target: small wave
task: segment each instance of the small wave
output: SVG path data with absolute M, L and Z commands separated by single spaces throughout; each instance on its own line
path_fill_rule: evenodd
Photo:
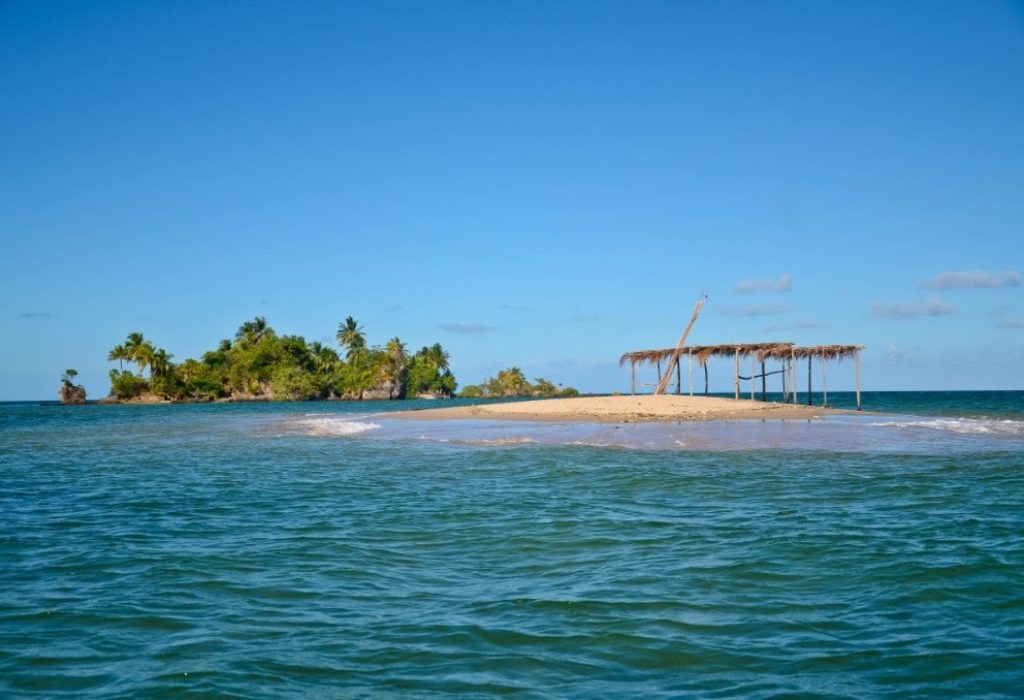
M 942 419 L 907 421 L 891 421 L 870 423 L 869 425 L 883 427 L 893 427 L 903 429 L 919 428 L 951 432 L 963 434 L 984 434 L 997 435 L 1024 436 L 1024 422 L 1020 421 L 1008 420 L 957 418 L 959 419 Z
M 515 437 L 511 437 L 487 439 L 473 439 L 459 440 L 453 441 L 459 444 L 487 446 L 498 446 L 528 444 L 535 444 L 539 441 L 533 438 L 525 436 L 519 436 Z
M 329 437 L 354 435 L 381 428 L 378 424 L 370 422 L 345 420 L 331 417 L 321 417 L 293 421 L 292 425 L 300 430 L 305 434 L 313 436 L 324 436 Z

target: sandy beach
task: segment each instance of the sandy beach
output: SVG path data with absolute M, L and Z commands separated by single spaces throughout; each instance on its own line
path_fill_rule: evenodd
M 846 414 L 851 411 L 808 406 L 715 397 L 666 395 L 644 395 L 640 396 L 605 396 L 536 400 L 408 411 L 390 414 L 389 417 L 425 420 L 480 419 L 544 421 L 630 422 L 653 421 L 694 421 L 760 419 L 811 419 L 828 415 Z

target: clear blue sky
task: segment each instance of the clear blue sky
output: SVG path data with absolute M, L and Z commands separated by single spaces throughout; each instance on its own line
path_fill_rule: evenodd
M 692 343 L 780 340 L 866 344 L 863 375 L 868 389 L 1024 387 L 1024 4 L 992 1 L 920 2 L 52 2 L 4 0 L 0 10 L 0 399 L 53 399 L 62 369 L 77 367 L 92 398 L 106 394 L 107 350 L 138 329 L 181 359 L 211 348 L 245 320 L 261 314 L 280 332 L 329 339 L 344 316 L 355 315 L 375 343 L 397 334 L 415 348 L 438 340 L 450 349 L 459 381 L 470 384 L 509 364 L 590 391 L 625 390 L 629 376 L 615 362 L 622 351 L 674 344 L 701 289 L 711 296 Z M 731 370 L 723 365 L 711 388 L 727 389 Z M 836 388 L 850 384 L 848 367 L 834 374 Z

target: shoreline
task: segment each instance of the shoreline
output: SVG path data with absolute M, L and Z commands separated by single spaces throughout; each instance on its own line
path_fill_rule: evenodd
M 856 415 L 858 411 L 753 400 L 715 397 L 666 395 L 630 395 L 547 399 L 480 405 L 409 410 L 389 413 L 388 418 L 407 420 L 510 420 L 552 422 L 591 422 L 614 423 L 655 422 L 693 422 L 721 420 L 771 419 L 775 420 L 796 419 L 810 420 L 837 415 Z

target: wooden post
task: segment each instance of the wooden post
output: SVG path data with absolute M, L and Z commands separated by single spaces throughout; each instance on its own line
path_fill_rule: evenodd
M 765 363 L 763 359 L 761 361 L 761 368 L 762 390 L 762 401 L 766 401 L 766 384 L 765 367 Z
M 740 350 L 736 349 L 735 354 L 735 375 L 734 379 L 735 391 L 735 399 L 739 401 L 740 395 L 739 365 L 739 351 Z
M 790 366 L 792 374 L 792 381 L 793 403 L 795 404 L 799 402 L 798 393 L 798 376 L 797 365 L 795 361 L 795 351 L 791 351 Z
M 824 356 L 821 359 L 823 378 L 823 407 L 827 407 L 827 362 Z
M 693 371 L 692 352 L 688 352 L 688 371 L 689 391 L 689 395 L 692 397 L 694 394 L 694 380 Z
M 706 294 L 702 291 L 696 304 L 690 319 L 671 357 L 666 377 L 659 381 L 654 393 L 658 395 L 665 393 L 669 382 L 669 377 L 674 366 L 678 362 L 682 349 L 685 345 L 689 334 L 699 315 L 707 299 Z
M 707 396 L 708 394 L 708 373 L 707 360 L 705 359 L 703 363 L 704 377 L 704 395 Z
M 855 365 L 856 387 L 856 403 L 857 411 L 861 411 L 861 387 L 860 364 L 860 350 L 855 350 Z
M 677 389 L 676 394 L 681 396 L 681 366 L 678 362 L 676 366 L 677 382 Z
M 756 361 L 752 353 L 751 356 L 751 364 L 750 387 L 750 397 L 752 401 L 756 399 L 755 392 L 755 383 L 756 365 Z
M 787 375 L 788 369 L 784 362 L 781 370 L 782 386 L 782 403 L 787 403 L 788 396 L 787 391 Z
M 661 367 L 661 361 L 659 357 L 656 362 L 658 381 L 659 385 L 660 384 L 662 376 Z
M 812 389 L 812 357 L 808 355 L 808 398 L 807 402 L 808 406 L 813 406 Z
M 631 394 L 634 395 L 636 394 L 636 383 L 635 368 L 636 362 L 634 358 L 631 362 Z

